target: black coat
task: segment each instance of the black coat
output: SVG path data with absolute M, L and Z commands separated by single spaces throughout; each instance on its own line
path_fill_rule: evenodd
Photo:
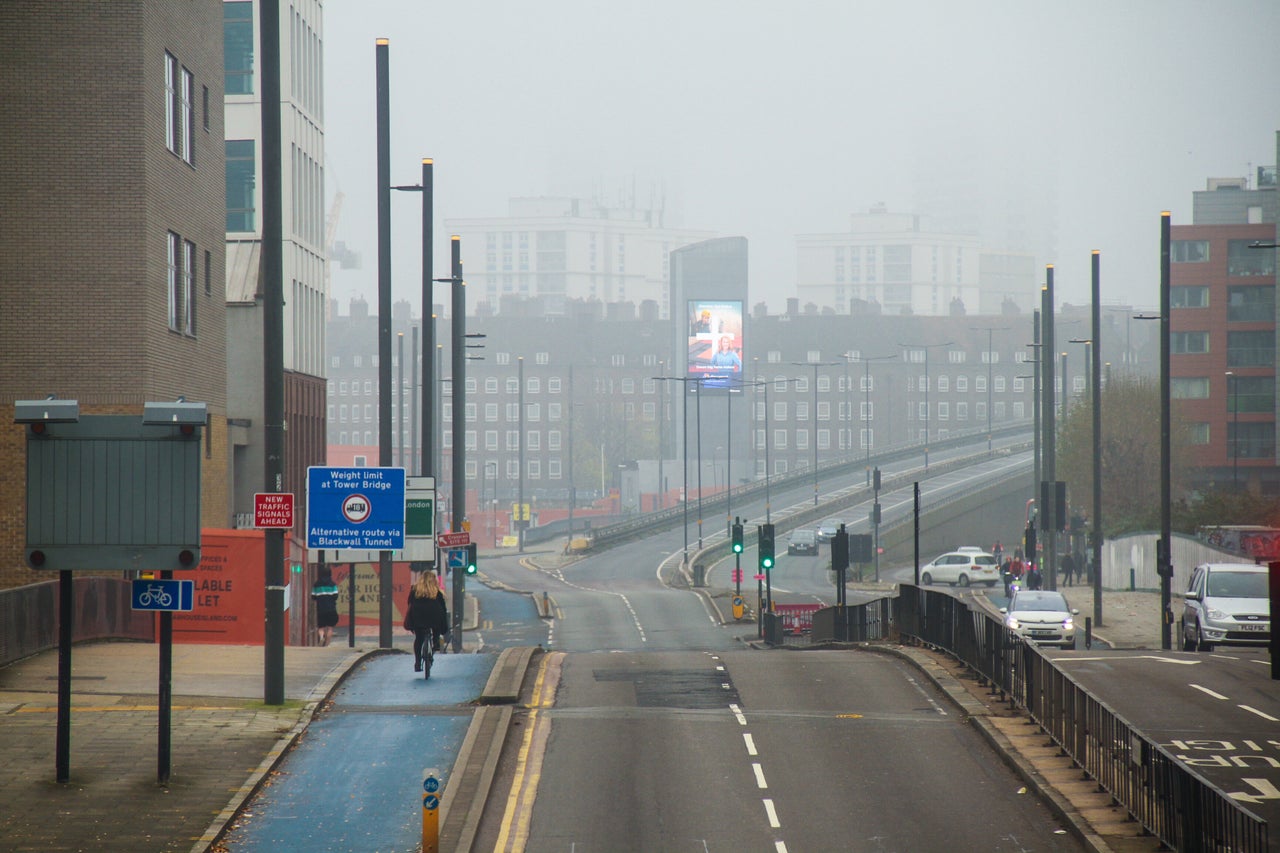
M 430 629 L 439 634 L 447 633 L 450 627 L 446 600 L 443 592 L 438 592 L 434 599 L 416 596 L 415 591 L 411 586 L 408 601 L 408 608 L 410 623 L 414 630 L 418 631 Z

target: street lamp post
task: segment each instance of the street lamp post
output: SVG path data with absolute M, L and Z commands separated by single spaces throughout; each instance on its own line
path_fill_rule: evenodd
M 969 327 L 975 331 L 986 331 L 988 335 L 988 347 L 986 355 L 988 370 L 987 395 L 987 420 L 988 424 L 987 435 L 988 452 L 992 452 L 992 390 L 993 376 L 992 371 L 994 359 L 994 354 L 992 350 L 993 342 L 993 332 L 997 330 L 1004 331 L 1008 327 Z
M 1228 378 L 1229 392 L 1231 399 L 1231 408 L 1233 417 L 1232 434 L 1233 490 L 1239 491 L 1238 474 L 1238 444 L 1239 440 L 1238 425 L 1238 403 L 1237 378 L 1232 371 L 1226 371 L 1224 375 Z
M 846 351 L 846 371 L 849 360 L 861 361 L 864 365 L 864 372 L 863 389 L 865 397 L 864 406 L 868 423 L 872 422 L 870 366 L 872 362 L 894 360 L 897 356 L 893 354 L 873 357 L 866 357 Z M 872 470 L 870 459 L 873 431 L 868 427 L 865 448 L 866 485 L 871 485 Z M 850 403 L 849 411 L 850 421 L 850 448 L 852 444 L 853 431 L 852 427 L 853 417 Z
M 812 438 L 813 454 L 813 474 L 814 478 L 813 489 L 813 504 L 818 506 L 819 498 L 818 444 L 817 438 L 818 428 L 818 401 L 817 397 L 818 391 L 818 368 L 822 366 L 838 366 L 840 362 L 807 362 L 803 363 L 793 362 L 794 366 L 812 366 L 814 370 L 813 395 L 813 405 L 812 420 L 814 425 Z
M 930 419 L 928 370 L 929 362 L 929 350 L 932 348 L 949 346 L 953 344 L 953 340 L 940 343 L 932 344 L 910 344 L 898 343 L 902 347 L 912 349 L 922 349 L 924 354 L 923 362 L 924 368 L 924 386 L 923 390 L 925 411 L 924 448 L 924 469 L 928 470 L 929 456 L 929 423 Z
M 525 391 L 524 376 L 524 364 L 523 355 L 517 358 L 518 368 L 518 403 L 519 407 L 518 418 L 518 461 L 519 467 L 517 509 L 517 544 L 519 553 L 524 553 L 524 531 L 528 521 L 525 517 L 524 498 L 525 456 L 525 410 L 524 395 Z

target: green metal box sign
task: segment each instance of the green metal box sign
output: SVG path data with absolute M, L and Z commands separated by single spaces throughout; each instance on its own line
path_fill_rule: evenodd
M 81 416 L 77 422 L 42 424 L 27 431 L 26 561 L 33 568 L 45 570 L 179 570 L 196 568 L 200 557 L 201 431 L 199 427 L 144 423 L 136 416 Z

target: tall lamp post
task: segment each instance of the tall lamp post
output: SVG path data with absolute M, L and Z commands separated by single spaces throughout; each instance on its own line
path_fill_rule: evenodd
M 818 410 L 818 368 L 822 366 L 838 366 L 840 362 L 830 362 L 792 362 L 796 366 L 811 366 L 814 370 L 813 393 L 813 409 L 812 418 L 814 426 L 812 439 L 813 453 L 813 474 L 814 478 L 813 493 L 813 504 L 818 506 L 819 498 L 818 444 L 817 438 Z
M 865 357 L 852 352 L 844 353 L 846 360 L 846 378 L 847 376 L 847 364 L 851 361 L 861 361 L 864 366 L 864 377 L 863 382 L 865 419 L 870 423 L 872 422 L 870 366 L 873 361 L 888 361 L 898 357 L 894 354 L 872 357 Z M 865 456 L 866 484 L 871 486 L 872 467 L 870 461 L 870 453 L 873 442 L 872 437 L 873 433 L 868 427 L 865 445 Z M 852 447 L 853 421 L 851 403 L 849 409 L 850 431 L 850 448 Z M 848 390 L 848 381 L 845 386 Z
M 988 335 L 988 345 L 986 356 L 988 371 L 987 394 L 987 438 L 988 452 L 992 452 L 992 398 L 994 354 L 992 350 L 993 342 L 993 331 L 1005 331 L 1009 327 L 987 327 L 969 327 L 974 331 L 986 331 Z
M 1232 435 L 1233 491 L 1239 491 L 1238 474 L 1238 443 L 1239 439 L 1238 426 L 1238 413 L 1237 378 L 1232 371 L 1226 371 L 1225 375 L 1228 380 L 1228 389 L 1231 401 L 1232 421 Z
M 924 447 L 924 468 L 928 470 L 929 456 L 929 423 L 930 419 L 928 370 L 929 362 L 929 350 L 932 348 L 949 346 L 953 344 L 953 340 L 940 343 L 932 344 L 921 344 L 899 343 L 899 345 L 907 349 L 922 349 L 924 356 L 923 360 L 924 370 L 923 391 L 925 412 Z
M 517 544 L 519 553 L 524 553 L 524 531 L 528 522 L 524 505 L 525 449 L 525 408 L 524 395 L 525 391 L 524 372 L 524 359 L 522 355 L 517 358 L 518 368 L 518 401 L 519 405 L 518 420 L 518 461 L 519 465 L 517 511 Z
M 688 507 L 689 503 L 688 488 L 689 484 L 688 469 L 688 443 L 687 439 L 688 413 L 688 383 L 694 382 L 701 388 L 702 377 L 679 377 L 657 376 L 652 378 L 657 381 L 682 383 L 682 438 L 683 464 L 682 489 L 684 494 L 683 505 L 684 548 L 682 558 L 682 565 L 688 565 L 689 536 L 688 531 Z M 702 541 L 701 471 L 702 467 L 700 437 L 700 406 L 701 396 L 698 400 L 698 441 L 697 445 L 698 451 L 697 459 L 698 471 L 698 541 L 699 549 L 703 548 Z

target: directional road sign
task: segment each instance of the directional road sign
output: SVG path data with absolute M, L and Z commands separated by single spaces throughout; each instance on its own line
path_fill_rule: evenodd
M 404 548 L 405 532 L 405 473 L 403 468 L 339 468 L 314 466 L 308 468 L 307 547 L 311 549 L 349 549 L 400 550 Z
M 437 536 L 438 545 L 442 548 L 455 548 L 470 544 L 470 535 L 468 531 L 457 531 L 459 532 L 439 533 Z
M 464 570 L 467 564 L 467 559 L 468 553 L 466 547 L 462 548 L 450 549 L 447 552 L 448 556 L 447 560 L 447 564 L 450 570 L 458 569 L 459 570 Z

